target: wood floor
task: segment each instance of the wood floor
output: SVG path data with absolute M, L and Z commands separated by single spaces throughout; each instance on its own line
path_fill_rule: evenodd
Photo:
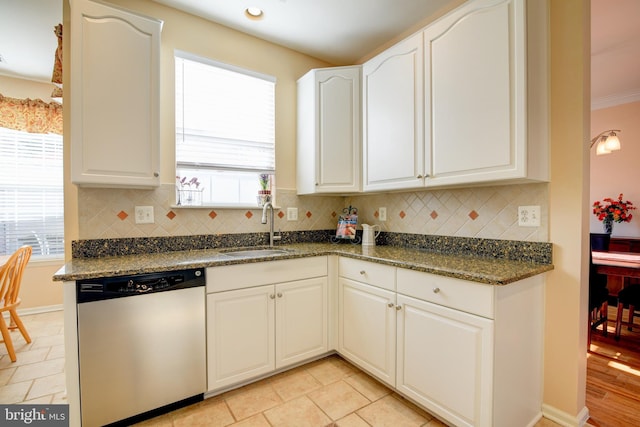
M 640 316 L 634 317 L 634 326 L 632 331 L 628 331 L 627 327 L 623 324 L 621 337 L 619 341 L 614 340 L 615 314 L 615 307 L 609 307 L 608 337 L 603 337 L 602 326 L 592 333 L 592 340 L 587 360 L 587 378 L 586 401 L 590 414 L 589 424 L 599 427 L 623 427 L 640 426 Z M 624 313 L 626 319 L 627 309 Z

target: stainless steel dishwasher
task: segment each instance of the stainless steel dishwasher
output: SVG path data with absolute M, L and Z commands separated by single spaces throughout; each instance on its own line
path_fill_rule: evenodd
M 204 268 L 168 272 L 77 281 L 76 290 L 77 296 L 79 361 L 81 413 L 83 427 L 101 426 L 114 423 L 126 425 L 202 399 L 206 388 L 205 285 Z

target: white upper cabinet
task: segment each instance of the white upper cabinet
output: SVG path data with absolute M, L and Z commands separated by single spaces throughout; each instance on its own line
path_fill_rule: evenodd
M 363 190 L 368 191 L 470 185 L 495 182 L 544 181 L 549 180 L 548 157 L 548 63 L 546 2 L 526 2 L 522 0 L 470 0 L 422 30 L 363 64 Z
M 145 17 L 103 4 L 85 0 L 73 0 L 71 8 L 71 164 L 72 183 L 91 186 L 152 188 L 159 185 L 159 70 L 161 21 Z
M 297 173 L 297 190 L 299 194 L 360 192 L 361 160 L 361 133 L 360 66 L 352 66 L 310 70 L 298 82 Z
M 382 53 L 363 64 L 363 190 L 368 191 L 388 190 L 419 187 L 424 185 L 425 164 L 424 160 L 423 113 L 423 62 L 423 44 L 422 33 L 418 33 L 386 50 Z
M 527 141 L 527 44 L 525 3 L 521 0 L 478 0 L 466 4 L 430 26 L 424 31 L 425 45 L 425 99 L 426 123 L 425 142 L 431 149 L 432 173 L 426 185 L 441 185 L 509 179 L 526 178 L 529 172 L 527 162 L 527 144 L 546 144 L 546 141 Z M 534 179 L 545 178 L 533 175 Z

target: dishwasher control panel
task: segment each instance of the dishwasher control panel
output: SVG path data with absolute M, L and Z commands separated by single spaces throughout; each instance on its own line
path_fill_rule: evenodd
M 205 286 L 205 272 L 204 268 L 135 275 L 80 280 L 76 282 L 77 299 L 78 303 L 133 296 L 200 286 Z

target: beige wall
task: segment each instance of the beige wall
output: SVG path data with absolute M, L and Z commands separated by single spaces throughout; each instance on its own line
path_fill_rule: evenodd
M 16 78 L 7 76 L 0 75 L 0 92 L 3 96 L 21 99 L 27 98 L 34 99 L 40 99 L 46 102 L 52 102 L 50 96 L 54 87 L 53 83 L 47 82 L 41 82 Z
M 605 130 L 614 129 L 620 129 L 619 137 L 621 141 L 622 150 L 606 155 L 596 156 L 595 147 L 590 150 L 590 202 L 601 201 L 606 197 L 617 198 L 618 194 L 623 193 L 625 199 L 633 202 L 635 206 L 640 207 L 640 169 L 637 164 L 640 157 L 640 101 L 597 110 L 591 111 L 591 119 L 590 136 L 594 137 Z M 628 223 L 614 223 L 613 236 L 627 236 L 640 237 L 640 210 L 635 210 L 633 220 Z M 602 224 L 594 215 L 590 215 L 590 232 L 603 232 Z
M 330 65 L 319 60 L 194 16 L 158 4 L 149 0 L 111 0 L 110 2 L 164 21 L 161 38 L 161 164 L 161 182 L 173 184 L 175 180 L 175 158 L 174 137 L 175 133 L 174 92 L 174 50 L 178 49 L 276 77 L 276 148 L 277 186 L 283 188 L 295 188 L 295 160 L 296 80 L 311 68 L 324 67 Z
M 589 202 L 588 197 L 588 147 L 585 143 L 589 138 L 590 72 L 590 2 L 582 0 L 550 1 L 551 35 L 551 167 L 552 179 L 549 189 L 550 219 L 550 240 L 553 244 L 555 269 L 547 275 L 545 305 L 544 403 L 547 410 L 558 415 L 568 425 L 577 425 L 585 416 L 587 301 L 587 256 Z

